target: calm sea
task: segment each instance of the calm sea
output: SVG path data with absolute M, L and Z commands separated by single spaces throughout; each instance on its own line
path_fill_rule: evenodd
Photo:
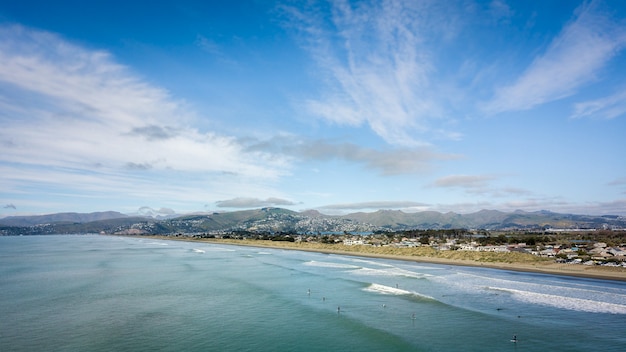
M 606 351 L 626 351 L 626 283 L 619 282 L 465 267 L 428 264 L 272 249 L 146 239 L 86 235 L 70 236 L 0 237 L 0 351 Z M 519 341 L 510 342 L 515 334 Z

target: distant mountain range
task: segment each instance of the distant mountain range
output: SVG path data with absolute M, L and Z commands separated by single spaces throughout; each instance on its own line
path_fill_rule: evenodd
M 432 211 L 428 211 L 413 213 L 406 213 L 401 211 L 385 210 L 380 210 L 372 213 L 356 213 L 343 216 L 346 218 L 379 226 L 395 229 L 411 228 L 428 229 L 462 228 L 473 229 L 490 229 L 499 230 L 503 229 L 560 228 L 568 229 L 583 228 L 596 229 L 606 227 L 624 227 L 626 223 L 626 217 L 610 215 L 598 216 L 563 214 L 547 211 L 527 212 L 518 210 L 514 212 L 503 212 L 495 210 L 482 210 L 474 213 L 462 214 L 451 212 L 443 213 Z
M 76 213 L 63 213 L 34 216 L 15 216 L 0 219 L 0 234 L 6 235 L 25 234 L 94 233 L 128 233 L 143 234 L 198 233 L 225 231 L 289 231 L 301 233 L 344 232 L 367 232 L 393 230 L 422 229 L 449 229 L 456 228 L 498 230 L 531 230 L 555 228 L 564 229 L 595 229 L 626 228 L 626 217 L 613 215 L 597 216 L 553 213 L 548 211 L 528 212 L 523 211 L 507 212 L 492 210 L 482 210 L 471 214 L 445 213 L 430 211 L 411 213 L 393 210 L 382 210 L 368 213 L 362 212 L 339 216 L 326 215 L 313 210 L 299 212 L 278 208 L 264 208 L 231 212 L 186 215 L 167 219 L 159 219 L 151 217 L 129 216 L 118 212 Z
M 0 220 L 0 225 L 9 226 L 32 226 L 53 223 L 84 223 L 103 220 L 118 219 L 128 217 L 121 213 L 113 211 L 108 211 L 106 212 L 80 213 L 69 212 L 71 213 L 58 213 L 45 215 L 27 216 L 13 216 L 2 218 Z

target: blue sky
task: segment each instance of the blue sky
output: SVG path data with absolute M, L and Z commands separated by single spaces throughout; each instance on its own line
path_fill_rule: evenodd
M 204 1 L 0 1 L 0 216 L 76 211 L 83 212 L 114 210 L 126 213 L 179 213 L 234 210 L 273 206 L 297 210 L 316 209 L 329 214 L 390 209 L 467 213 L 487 209 L 626 215 L 626 4 L 622 1 Z

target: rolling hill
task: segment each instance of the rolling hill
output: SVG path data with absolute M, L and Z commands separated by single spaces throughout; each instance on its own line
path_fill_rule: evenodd
M 132 233 L 141 234 L 202 233 L 224 231 L 245 231 L 268 232 L 286 231 L 301 233 L 346 232 L 364 232 L 418 229 L 452 229 L 456 228 L 494 230 L 538 230 L 554 228 L 565 229 L 579 229 L 626 228 L 626 217 L 610 215 L 600 216 L 563 214 L 546 211 L 528 212 L 523 211 L 505 212 L 494 210 L 483 210 L 468 214 L 460 214 L 451 212 L 443 213 L 431 211 L 408 213 L 396 210 L 381 210 L 369 213 L 356 213 L 340 216 L 325 215 L 316 211 L 297 212 L 279 208 L 262 208 L 258 209 L 229 212 L 186 215 L 169 219 L 158 219 L 147 217 L 132 217 L 116 212 L 105 212 L 84 214 L 78 213 L 64 213 L 34 216 L 9 217 L 0 219 L 0 234 L 6 235 L 15 234 L 95 233 Z

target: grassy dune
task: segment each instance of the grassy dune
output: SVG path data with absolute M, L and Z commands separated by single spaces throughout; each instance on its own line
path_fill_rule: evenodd
M 212 239 L 207 241 L 212 242 L 279 248 L 318 251 L 323 252 L 353 254 L 353 255 L 384 256 L 415 257 L 415 259 L 424 258 L 441 259 L 457 261 L 471 261 L 479 263 L 522 263 L 526 264 L 539 263 L 550 263 L 554 261 L 550 259 L 538 257 L 530 254 L 518 253 L 472 252 L 470 251 L 444 251 L 436 250 L 431 247 L 416 247 L 410 248 L 386 247 L 378 247 L 363 245 L 346 246 L 341 244 L 330 245 L 330 244 L 299 242 L 301 243 L 275 241 L 251 240 Z
M 281 249 L 311 251 L 331 254 L 350 255 L 433 263 L 451 265 L 477 266 L 518 271 L 547 273 L 561 275 L 586 277 L 613 280 L 626 281 L 626 268 L 620 267 L 591 266 L 571 264 L 556 264 L 553 259 L 539 257 L 529 254 L 512 252 L 508 253 L 457 251 L 441 251 L 428 247 L 401 248 L 391 247 L 377 247 L 361 245 L 351 246 L 346 246 L 342 244 L 331 244 L 298 242 L 300 243 L 278 241 L 258 240 L 210 239 L 200 239 L 154 236 L 163 239 L 238 245 L 243 246 L 265 247 Z

